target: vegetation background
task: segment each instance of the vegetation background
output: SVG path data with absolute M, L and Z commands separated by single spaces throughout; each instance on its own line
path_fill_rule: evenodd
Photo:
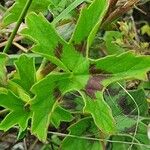
M 150 111 L 149 107 L 150 103 L 150 20 L 150 0 L 47 0 L 0 0 L 0 67 L 0 150 L 56 150 L 60 149 L 65 150 L 85 149 L 90 150 L 116 150 L 120 149 L 125 150 L 150 150 Z

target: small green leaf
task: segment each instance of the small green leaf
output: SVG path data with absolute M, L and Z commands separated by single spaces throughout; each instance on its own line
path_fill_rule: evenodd
M 116 54 L 120 54 L 124 52 L 126 50 L 120 47 L 122 46 L 120 46 L 115 43 L 117 41 L 115 40 L 122 39 L 122 34 L 120 32 L 116 31 L 109 31 L 107 32 L 106 32 L 104 37 L 105 43 L 107 49 L 107 53 L 110 55 Z
M 103 149 L 102 144 L 100 141 L 92 140 L 87 138 L 93 137 L 98 138 L 98 136 L 97 136 L 99 132 L 98 128 L 95 125 L 92 118 L 85 118 L 83 119 L 82 119 L 78 122 L 74 124 L 70 127 L 69 126 L 69 131 L 70 131 L 69 135 L 64 139 L 60 148 L 64 150 L 73 150 L 75 148 L 79 150 L 101 150 Z M 69 136 L 70 134 L 71 136 L 71 137 Z
M 0 54 L 0 85 L 5 85 L 6 83 L 7 78 L 6 75 L 6 68 L 5 68 L 7 57 L 5 54 L 1 53 Z
M 26 107 L 24 102 L 19 98 L 14 95 L 11 91 L 8 91 L 7 94 L 0 93 L 0 106 L 1 106 L 9 110 L 10 110 L 10 112 L 3 120 L 0 124 L 0 130 L 2 130 L 6 131 L 15 125 L 17 125 L 18 124 L 21 129 L 19 130 L 25 130 L 27 128 L 29 117 L 30 119 L 30 109 Z
M 16 70 L 18 74 L 16 75 L 20 76 L 18 78 L 14 78 L 13 81 L 17 83 L 19 85 L 27 92 L 29 92 L 32 86 L 36 81 L 36 75 L 35 77 L 36 73 L 34 59 L 32 58 L 30 58 L 25 55 L 21 55 L 17 61 L 15 62 Z
M 16 0 L 12 7 L 8 10 L 6 12 L 4 16 L 2 24 L 3 23 L 4 25 L 8 25 L 17 21 L 26 3 L 26 0 Z M 48 6 L 51 2 L 51 0 L 33 0 L 33 3 L 32 1 L 29 11 L 28 9 L 28 13 L 32 11 L 36 12 L 37 13 L 46 11 L 48 8 Z
M 84 112 L 86 112 L 91 114 L 93 118 L 95 123 L 100 130 L 104 133 L 106 134 L 110 134 L 115 133 L 116 129 L 115 128 L 115 122 L 110 108 L 104 100 L 103 98 L 103 94 L 102 92 L 98 92 L 96 93 L 96 97 L 97 98 L 93 99 L 83 93 L 81 93 L 82 96 L 85 103 Z

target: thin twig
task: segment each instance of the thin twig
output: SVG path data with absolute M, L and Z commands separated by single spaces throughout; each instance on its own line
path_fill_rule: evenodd
M 24 146 L 24 150 L 28 150 L 27 149 L 26 139 L 24 137 L 23 142 Z
M 13 42 L 13 46 L 14 45 L 24 52 L 27 53 L 28 51 L 29 50 L 25 48 L 21 45 L 16 42 Z
M 38 140 L 37 138 L 29 148 L 29 150 L 33 150 L 38 141 Z
M 13 42 L 16 42 L 22 40 L 24 38 L 22 36 L 18 36 L 14 38 Z M 0 48 L 3 47 L 7 44 L 7 41 L 3 41 L 5 42 L 0 43 Z

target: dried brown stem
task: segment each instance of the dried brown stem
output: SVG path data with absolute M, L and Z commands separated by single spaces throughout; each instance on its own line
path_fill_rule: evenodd
M 22 40 L 24 38 L 22 36 L 18 36 L 12 41 L 15 42 Z M 7 41 L 3 41 L 5 42 L 0 43 L 0 48 L 5 46 L 7 43 Z
M 124 5 L 117 8 L 112 12 L 110 14 L 107 18 L 107 16 L 104 18 L 106 18 L 103 22 L 102 27 L 103 27 L 113 21 L 121 16 L 127 12 L 131 9 L 133 8 L 133 6 L 140 0 L 129 0 L 131 1 L 127 1 Z

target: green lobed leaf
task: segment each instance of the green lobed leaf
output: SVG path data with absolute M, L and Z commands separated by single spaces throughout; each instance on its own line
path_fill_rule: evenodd
M 47 135 L 47 131 L 49 124 L 51 121 L 52 115 L 57 105 L 59 98 L 60 97 L 56 97 L 55 93 L 57 90 L 58 86 L 57 82 L 62 79 L 67 77 L 62 75 L 64 74 L 51 74 L 36 84 L 32 87 L 32 91 L 35 95 L 31 103 L 31 110 L 33 113 L 32 120 L 32 124 L 31 129 L 32 133 L 36 135 L 40 140 L 45 142 L 46 140 Z
M 6 66 L 7 56 L 5 54 L 1 53 L 0 54 L 0 85 L 5 85 L 6 83 L 7 78 L 6 75 L 6 71 L 5 64 Z
M 3 23 L 4 25 L 8 25 L 17 21 L 27 1 L 28 0 L 16 0 L 12 7 L 9 7 L 11 8 L 7 10 L 3 18 L 2 24 Z M 48 8 L 48 6 L 51 2 L 51 0 L 33 0 L 33 2 L 32 2 L 30 7 L 28 11 L 28 13 L 32 11 L 36 12 L 37 13 L 46 11 Z
M 80 44 L 84 41 L 87 40 L 88 37 L 90 33 L 97 23 L 101 22 L 103 17 L 104 17 L 105 14 L 107 9 L 108 1 L 106 0 L 94 0 L 88 8 L 84 8 L 81 12 L 78 22 L 76 26 L 76 28 L 70 42 L 74 43 L 75 45 Z
M 58 59 L 60 56 L 63 48 L 66 43 L 58 34 L 51 24 L 42 16 L 42 14 L 37 15 L 34 13 L 30 13 L 26 18 L 26 24 L 29 26 L 23 30 L 22 31 L 21 33 L 25 36 L 29 37 L 33 42 L 34 40 L 35 44 L 32 49 L 32 51 L 41 55 L 45 57 L 51 61 L 53 63 L 61 67 L 62 68 L 67 70 L 66 68 L 60 60 Z
M 30 90 L 32 86 L 36 81 L 36 74 L 35 63 L 33 58 L 30 58 L 25 55 L 21 55 L 17 61 L 15 63 L 17 74 L 18 77 L 17 77 L 12 80 L 22 87 L 25 91 L 29 93 Z
M 106 86 L 111 83 L 114 82 L 121 80 L 130 79 L 135 79 L 146 80 L 146 74 L 150 69 L 150 65 L 147 64 L 150 64 L 150 56 L 147 56 L 137 55 L 130 52 L 125 52 L 127 53 L 123 53 L 120 55 L 114 55 L 105 57 L 98 60 L 94 60 L 96 61 L 94 62 L 97 69 L 104 71 L 105 76 L 106 75 L 104 80 L 102 81 L 104 86 Z
M 102 143 L 99 141 L 89 139 L 87 138 L 93 137 L 98 138 L 97 133 L 99 133 L 99 131 L 97 127 L 95 125 L 92 118 L 85 118 L 83 119 L 82 119 L 76 123 L 72 125 L 69 129 L 70 132 L 68 136 L 64 139 L 60 148 L 64 150 L 68 150 L 76 148 L 76 149 L 83 150 L 102 150 Z M 69 136 L 70 134 L 71 136 L 71 137 Z
M 115 124 L 114 117 L 113 119 L 112 113 L 110 108 L 104 100 L 103 97 L 103 93 L 101 92 L 97 92 L 96 94 L 96 98 L 92 99 L 92 98 L 88 96 L 83 93 L 81 93 L 82 96 L 85 103 L 84 110 L 84 112 L 90 113 L 91 114 L 93 118 L 95 123 L 100 130 L 104 133 L 106 134 L 110 134 L 115 133 L 116 129 L 115 128 L 116 125 Z
M 2 121 L 0 124 L 0 130 L 2 130 L 6 131 L 15 125 L 20 125 L 18 126 L 22 129 L 20 130 L 25 130 L 27 128 L 29 117 L 30 119 L 30 111 L 28 107 L 26 107 L 24 102 L 18 97 L 15 96 L 17 95 L 14 95 L 11 91 L 7 91 L 7 93 L 0 93 L 0 106 L 1 106 L 9 110 L 10 112 Z
M 80 89 L 84 87 L 86 83 L 88 78 L 88 74 L 89 62 L 80 54 L 76 51 L 72 45 L 67 43 L 59 37 L 59 36 L 55 30 L 49 22 L 47 22 L 45 18 L 40 15 L 39 16 L 33 13 L 29 15 L 28 15 L 26 21 L 28 25 L 28 28 L 24 29 L 21 34 L 31 37 L 37 44 L 33 47 L 32 51 L 33 51 L 42 55 L 48 58 L 52 62 L 63 69 L 65 71 L 69 72 L 70 74 L 69 79 L 65 80 L 62 81 L 62 85 L 65 84 L 63 83 L 68 84 L 68 89 L 66 85 L 65 87 L 67 88 L 66 91 L 70 88 L 71 89 L 80 88 Z M 35 28 L 35 30 L 34 31 L 31 29 Z M 40 27 L 37 27 L 37 23 L 38 25 Z M 61 88 L 65 90 L 63 87 Z

